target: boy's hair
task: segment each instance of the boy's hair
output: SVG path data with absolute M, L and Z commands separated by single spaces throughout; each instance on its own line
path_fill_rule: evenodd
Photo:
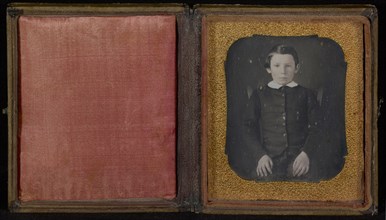
M 264 66 L 266 68 L 270 68 L 270 64 L 272 56 L 276 54 L 289 54 L 293 56 L 295 63 L 295 65 L 298 65 L 299 61 L 297 53 L 294 47 L 289 46 L 282 44 L 280 44 L 273 47 L 268 54 L 268 55 L 266 58 Z

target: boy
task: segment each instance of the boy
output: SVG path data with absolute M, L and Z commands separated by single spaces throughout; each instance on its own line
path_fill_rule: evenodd
M 299 70 L 299 60 L 296 50 L 292 47 L 284 45 L 277 45 L 271 49 L 268 55 L 264 66 L 269 74 L 271 74 L 273 80 L 265 86 L 261 87 L 254 91 L 250 99 L 250 106 L 246 115 L 246 125 L 249 126 L 246 133 L 249 143 L 255 144 L 256 172 L 257 180 L 308 180 L 311 166 L 310 156 L 318 143 L 317 137 L 318 131 L 317 109 L 318 105 L 315 96 L 312 91 L 299 85 L 293 81 L 295 75 Z M 260 138 L 256 139 L 252 135 L 256 136 L 253 132 L 257 132 L 260 127 Z M 257 129 L 248 129 L 253 127 Z

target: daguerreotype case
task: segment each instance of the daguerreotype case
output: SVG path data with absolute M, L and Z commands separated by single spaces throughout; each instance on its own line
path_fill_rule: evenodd
M 15 212 L 169 212 L 186 211 L 229 214 L 281 214 L 322 215 L 375 214 L 377 209 L 377 11 L 371 6 L 270 7 L 199 5 L 191 8 L 183 5 L 142 5 L 128 4 L 84 5 L 17 4 L 8 6 L 8 23 L 9 209 Z

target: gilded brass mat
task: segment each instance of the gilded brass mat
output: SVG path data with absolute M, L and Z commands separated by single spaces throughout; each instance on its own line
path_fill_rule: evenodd
M 208 116 L 207 120 L 208 128 L 208 155 L 208 200 L 287 200 L 304 201 L 308 200 L 327 201 L 346 201 L 363 200 L 362 177 L 364 168 L 363 141 L 363 51 L 363 23 L 349 19 L 333 20 L 329 19 L 323 20 L 307 20 L 303 21 L 287 19 L 281 21 L 262 17 L 255 19 L 251 17 L 233 21 L 225 17 L 221 18 L 214 16 L 208 16 L 206 24 L 207 34 L 206 38 L 207 42 L 207 83 Z M 278 36 L 302 36 L 315 35 L 332 39 L 338 43 L 343 50 L 348 66 L 346 80 L 345 108 L 347 144 L 348 152 L 343 170 L 333 179 L 316 183 L 284 182 L 261 182 L 247 181 L 240 178 L 230 169 L 224 152 L 226 136 L 226 113 L 227 105 L 224 63 L 229 47 L 240 38 L 248 37 L 255 34 Z

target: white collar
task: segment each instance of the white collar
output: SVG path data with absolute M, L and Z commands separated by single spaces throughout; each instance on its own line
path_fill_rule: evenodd
M 275 89 L 279 89 L 284 85 L 279 84 L 274 81 L 272 81 L 268 83 L 268 87 Z M 298 84 L 296 82 L 292 81 L 291 82 L 285 85 L 286 86 L 293 88 L 294 87 L 298 86 Z

